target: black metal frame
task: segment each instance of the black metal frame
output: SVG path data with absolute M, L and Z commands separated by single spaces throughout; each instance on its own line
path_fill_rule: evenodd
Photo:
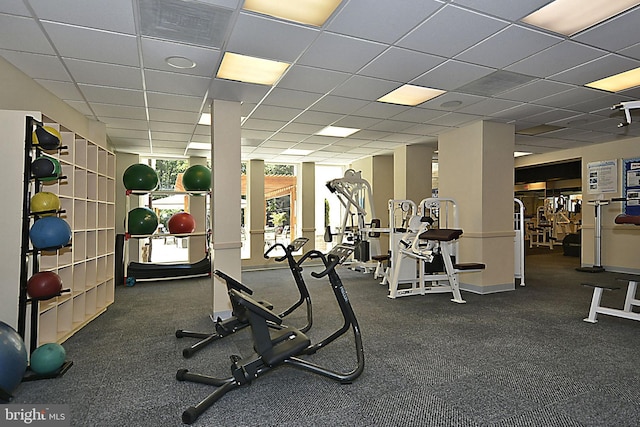
M 325 266 L 324 271 L 310 273 L 315 278 L 328 277 L 344 320 L 343 327 L 316 344 L 312 345 L 309 338 L 301 331 L 295 328 L 283 325 L 281 317 L 243 292 L 233 289 L 229 291 L 230 299 L 246 316 L 251 328 L 254 345 L 254 353 L 246 357 L 231 356 L 231 378 L 219 378 L 190 372 L 186 369 L 178 370 L 176 376 L 177 380 L 216 386 L 215 390 L 199 403 L 186 409 L 182 415 L 182 421 L 187 424 L 191 424 L 212 405 L 228 392 L 247 384 L 273 369 L 283 365 L 290 365 L 317 374 L 344 384 L 349 384 L 364 371 L 364 353 L 359 325 L 350 303 L 345 289 L 335 269 L 343 260 L 353 252 L 353 246 L 339 245 L 326 255 L 314 250 L 305 254 L 299 264 L 310 258 L 320 258 Z M 349 372 L 335 371 L 302 359 L 301 356 L 312 354 L 345 333 L 351 328 L 353 332 L 358 365 Z M 215 274 L 222 278 L 229 277 L 216 270 Z M 277 325 L 280 329 L 274 332 L 272 325 Z
M 307 324 L 299 330 L 305 332 L 312 327 L 312 305 L 310 295 L 302 275 L 302 269 L 292 254 L 298 251 L 308 242 L 309 238 L 299 237 L 286 246 L 280 243 L 273 244 L 265 253 L 264 257 L 269 259 L 269 253 L 276 248 L 281 247 L 286 255 L 274 259 L 279 262 L 287 260 L 299 293 L 299 299 L 291 306 L 278 315 L 282 319 L 289 315 L 306 302 Z M 207 345 L 249 326 L 249 322 L 246 316 L 242 315 L 243 309 L 234 305 L 232 299 L 232 316 L 223 320 L 219 318 L 215 321 L 215 332 L 211 333 L 196 332 L 179 329 L 175 334 L 177 338 L 196 338 L 201 340 L 183 350 L 183 357 L 189 358 Z M 225 280 L 228 291 L 233 289 L 241 291 L 248 295 L 252 295 L 253 291 L 238 281 L 221 272 L 218 276 Z M 268 308 L 273 310 L 273 305 L 263 300 L 261 304 Z

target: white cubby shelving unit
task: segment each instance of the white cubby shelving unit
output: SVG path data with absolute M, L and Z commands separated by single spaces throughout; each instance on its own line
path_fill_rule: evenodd
M 41 182 L 40 191 L 47 191 L 58 194 L 63 212 L 59 215 L 71 226 L 73 235 L 71 245 L 55 251 L 32 251 L 30 257 L 38 257 L 29 261 L 30 266 L 37 265 L 39 271 L 54 271 L 62 278 L 64 288 L 70 291 L 38 303 L 37 346 L 51 342 L 62 343 L 77 331 L 106 310 L 114 302 L 115 294 L 114 272 L 115 260 L 115 157 L 113 152 L 56 123 L 42 115 L 42 123 L 58 130 L 61 135 L 61 144 L 65 149 L 43 153 L 60 161 L 64 180 Z

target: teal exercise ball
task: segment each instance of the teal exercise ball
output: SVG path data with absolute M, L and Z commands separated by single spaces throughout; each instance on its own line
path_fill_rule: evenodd
M 203 165 L 192 165 L 183 173 L 182 182 L 186 191 L 209 191 L 211 184 L 211 170 L 207 167 Z
M 128 233 L 132 235 L 146 235 L 153 234 L 156 230 L 158 226 L 158 218 L 154 211 L 145 207 L 139 207 L 131 210 L 128 214 Z
M 126 169 L 123 175 L 123 181 L 124 185 L 127 190 L 148 191 L 154 190 L 158 184 L 158 176 L 155 170 L 146 164 L 133 164 Z
M 19 334 L 10 326 L 0 320 L 0 388 L 10 396 L 16 388 L 20 384 L 28 366 L 27 351 L 23 340 Z
M 56 372 L 64 364 L 66 357 L 66 351 L 60 344 L 54 343 L 48 343 L 39 347 L 31 354 L 30 363 L 30 367 L 32 371 L 38 374 L 50 374 Z
M 58 217 L 52 216 L 48 216 L 39 219 L 35 221 L 30 230 L 29 235 L 31 242 L 36 249 L 59 249 L 70 243 L 72 238 L 72 232 L 68 223 L 64 220 Z

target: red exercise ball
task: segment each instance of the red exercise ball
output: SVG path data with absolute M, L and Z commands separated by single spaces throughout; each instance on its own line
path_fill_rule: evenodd
M 27 291 L 30 297 L 35 298 L 42 298 L 53 297 L 59 295 L 62 288 L 62 281 L 59 275 L 53 272 L 47 271 L 42 271 L 34 274 L 27 282 Z
M 168 229 L 171 234 L 182 234 L 195 232 L 196 224 L 194 217 L 191 214 L 184 212 L 179 212 L 172 215 L 168 222 Z

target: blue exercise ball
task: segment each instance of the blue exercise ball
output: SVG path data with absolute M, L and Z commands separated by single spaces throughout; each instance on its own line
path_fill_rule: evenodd
M 66 358 L 66 352 L 62 345 L 55 343 L 47 343 L 39 347 L 31 354 L 30 363 L 30 367 L 32 371 L 38 374 L 50 374 L 55 372 L 63 365 Z
M 23 340 L 17 332 L 12 327 L 5 323 L 0 321 L 0 388 L 10 396 L 20 383 L 27 369 L 27 351 Z
M 38 249 L 59 249 L 69 244 L 72 238 L 72 232 L 68 223 L 64 220 L 58 217 L 43 217 L 34 222 L 29 233 L 31 241 L 34 247 Z

